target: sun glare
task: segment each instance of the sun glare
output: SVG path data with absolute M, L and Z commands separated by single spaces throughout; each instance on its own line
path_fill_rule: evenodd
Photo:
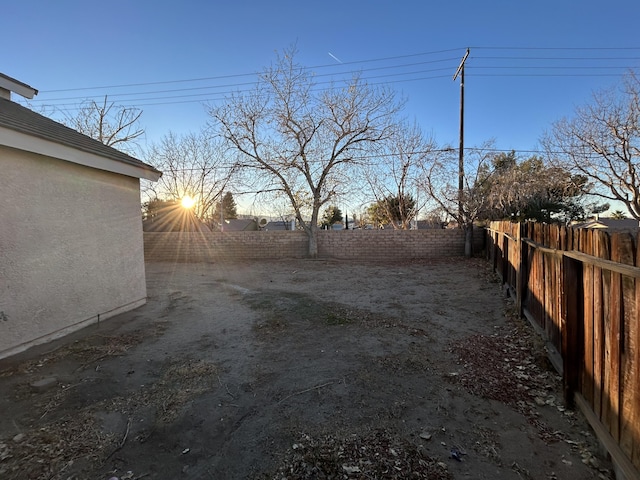
M 181 203 L 182 207 L 186 209 L 190 209 L 194 206 L 196 202 L 193 198 L 189 196 L 186 196 L 182 198 Z

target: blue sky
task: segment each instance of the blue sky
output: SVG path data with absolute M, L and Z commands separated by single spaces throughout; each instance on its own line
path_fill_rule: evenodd
M 494 137 L 498 149 L 535 150 L 540 135 L 557 119 L 571 115 L 576 106 L 589 101 L 592 91 L 618 83 L 626 68 L 640 69 L 640 1 L 621 0 L 608 7 L 601 1 L 538 0 L 534 2 L 510 1 L 331 1 L 140 1 L 32 1 L 27 3 L 5 2 L 0 19 L 0 38 L 4 47 L 0 71 L 41 90 L 33 104 L 71 108 L 84 97 L 108 94 L 114 102 L 141 107 L 147 142 L 156 141 L 170 130 L 180 133 L 198 130 L 208 120 L 199 99 L 214 98 L 253 77 L 236 75 L 256 73 L 275 59 L 275 53 L 296 43 L 300 62 L 324 74 L 361 69 L 370 82 L 385 82 L 407 98 L 406 116 L 414 119 L 441 144 L 457 145 L 459 122 L 459 84 L 451 79 L 467 47 L 472 48 L 465 75 L 465 146 L 474 146 Z M 176 82 L 204 78 L 208 80 Z M 205 93 L 197 97 L 179 97 Z

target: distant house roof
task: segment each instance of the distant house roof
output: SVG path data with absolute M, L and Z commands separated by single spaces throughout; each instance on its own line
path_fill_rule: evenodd
M 256 220 L 252 219 L 230 219 L 224 221 L 223 230 L 228 232 L 235 231 L 258 231 L 258 226 Z
M 290 230 L 290 222 L 280 221 L 269 221 L 263 228 L 263 230 L 272 231 L 279 231 Z
M 600 218 L 598 219 L 592 219 L 582 223 L 574 224 L 573 227 L 578 228 L 601 229 L 606 229 L 612 231 L 634 231 L 639 229 L 640 225 L 638 220 L 634 219 L 628 219 Z
M 5 98 L 0 98 L 0 145 L 6 146 L 65 160 L 91 167 L 155 181 L 163 174 L 152 166 L 76 131 Z M 45 145 L 39 145 L 32 141 L 34 136 L 47 142 L 52 142 L 63 149 L 52 148 L 51 143 Z M 84 156 L 74 155 L 64 151 L 64 147 L 90 154 Z M 97 157 L 113 161 L 107 164 L 100 162 Z M 11 136 L 8 131 L 15 132 Z

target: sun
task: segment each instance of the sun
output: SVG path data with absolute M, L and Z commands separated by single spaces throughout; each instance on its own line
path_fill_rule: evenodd
M 196 201 L 195 199 L 187 195 L 182 198 L 181 203 L 182 207 L 186 209 L 190 209 L 195 205 Z

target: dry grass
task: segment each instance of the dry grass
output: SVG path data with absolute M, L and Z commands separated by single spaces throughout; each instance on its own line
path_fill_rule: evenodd
M 220 370 L 214 365 L 201 360 L 192 363 L 178 364 L 171 365 L 164 373 L 160 381 L 154 385 L 150 393 L 157 408 L 157 420 L 164 423 L 170 423 L 178 417 L 181 407 L 195 397 L 213 389 L 216 376 Z
M 24 438 L 20 441 L 8 440 L 0 444 L 0 478 L 9 480 L 20 479 L 49 479 L 54 480 L 66 478 L 65 472 L 80 459 L 91 462 L 98 462 L 105 458 L 105 454 L 115 441 L 114 437 L 104 433 L 96 423 L 94 416 L 85 410 L 71 416 L 67 416 L 57 421 L 38 428 L 23 432 Z
M 105 434 L 96 420 L 95 413 L 102 411 L 120 412 L 123 416 L 131 418 L 139 407 L 154 406 L 156 410 L 156 423 L 171 423 L 177 419 L 184 405 L 199 395 L 214 388 L 219 369 L 214 365 L 200 360 L 195 362 L 173 363 L 166 368 L 158 382 L 148 388 L 89 405 L 75 413 L 24 431 L 20 442 L 9 439 L 0 442 L 0 478 L 10 480 L 27 478 L 37 480 L 58 480 L 67 478 L 66 473 L 79 461 L 91 464 L 100 464 L 125 444 L 126 436 L 117 438 L 111 434 Z M 55 418 L 58 409 L 66 397 L 69 387 L 53 393 L 46 406 L 45 413 Z M 73 351 L 89 352 L 92 359 L 97 351 L 85 348 Z M 119 349 L 107 348 L 109 352 L 122 351 L 132 345 L 128 344 Z
M 150 406 L 156 407 L 156 423 L 170 423 L 176 420 L 183 406 L 196 397 L 206 392 L 214 389 L 219 371 L 218 367 L 203 360 L 172 363 L 164 371 L 160 379 L 148 387 L 142 388 L 135 393 L 116 397 L 98 406 L 109 412 L 119 412 L 125 415 L 133 415 L 137 409 Z
M 9 377 L 16 374 L 29 374 L 37 371 L 45 366 L 67 358 L 70 358 L 77 362 L 82 362 L 78 370 L 109 357 L 124 355 L 127 351 L 143 342 L 148 337 L 161 335 L 167 327 L 167 323 L 157 322 L 149 329 L 136 331 L 114 336 L 107 336 L 96 334 L 63 346 L 36 359 L 24 362 L 0 372 L 0 377 Z

